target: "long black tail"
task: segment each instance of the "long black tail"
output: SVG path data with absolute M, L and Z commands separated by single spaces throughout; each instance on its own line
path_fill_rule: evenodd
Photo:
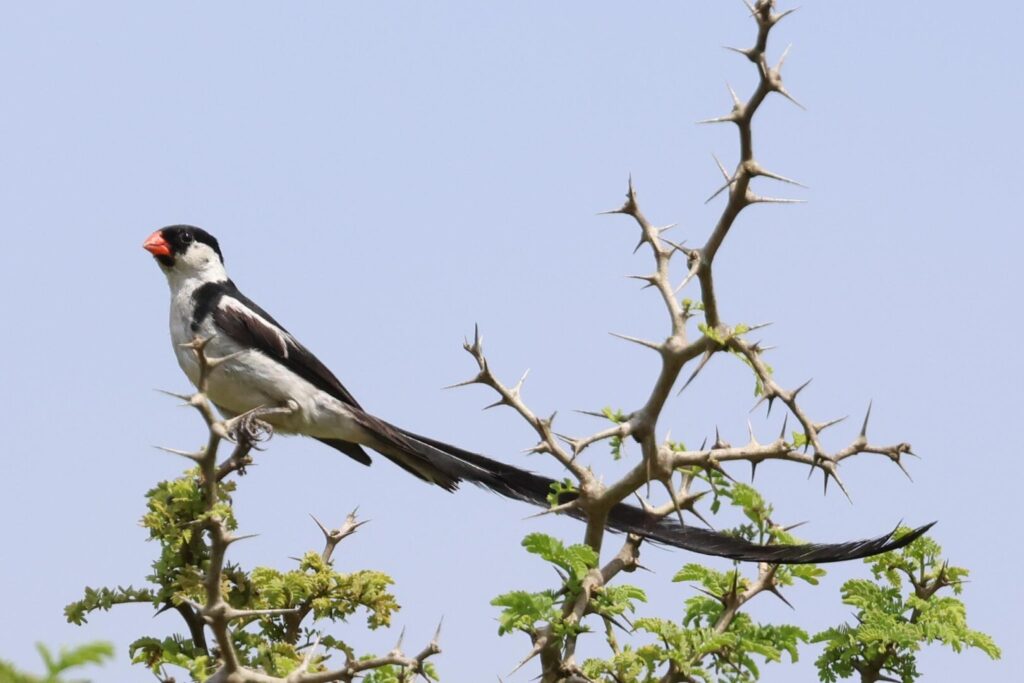
M 740 538 L 701 528 L 683 525 L 671 518 L 659 519 L 639 508 L 620 503 L 610 511 L 606 526 L 616 531 L 637 534 L 657 542 L 703 554 L 745 561 L 787 564 L 829 563 L 863 558 L 903 547 L 927 532 L 935 522 L 919 527 L 896 539 L 893 531 L 877 538 L 833 544 L 759 545 Z M 371 446 L 414 475 L 453 491 L 461 480 L 465 480 L 504 496 L 547 508 L 552 480 L 440 441 L 404 430 L 364 413 L 366 427 L 373 430 L 384 444 Z M 583 512 L 573 509 L 566 513 L 583 520 Z

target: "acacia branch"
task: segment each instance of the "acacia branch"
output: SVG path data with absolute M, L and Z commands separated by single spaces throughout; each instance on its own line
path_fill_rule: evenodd
M 512 406 L 536 431 L 541 441 L 529 451 L 549 453 L 579 481 L 580 497 L 566 505 L 586 513 L 585 542 L 600 553 L 608 511 L 651 482 L 660 482 L 671 500 L 656 506 L 641 499 L 644 509 L 656 519 L 686 511 L 699 516 L 694 506 L 706 492 L 691 492 L 695 468 L 720 471 L 729 462 L 746 461 L 754 472 L 758 464 L 770 459 L 805 465 L 823 471 L 826 489 L 831 478 L 847 493 L 838 475 L 838 463 L 861 452 L 885 455 L 902 469 L 901 456 L 911 450 L 907 443 L 879 447 L 867 441 L 866 423 L 859 436 L 843 449 L 830 453 L 822 444 L 821 433 L 838 421 L 819 422 L 812 419 L 796 399 L 803 387 L 788 391 L 778 384 L 763 359 L 765 349 L 742 338 L 751 328 L 725 324 L 716 292 L 712 265 L 741 211 L 756 203 L 789 203 L 796 201 L 755 194 L 751 182 L 758 177 L 803 187 L 800 183 L 763 167 L 755 157 L 752 128 L 755 114 L 772 92 L 800 106 L 786 88 L 780 75 L 789 48 L 772 67 L 767 60 L 768 38 L 774 26 L 792 11 L 776 12 L 774 0 L 757 0 L 749 9 L 758 29 L 753 47 L 736 50 L 756 66 L 758 82 L 746 101 L 729 88 L 733 106 L 729 114 L 707 121 L 734 123 L 739 133 L 739 159 L 732 173 L 715 158 L 725 182 L 711 198 L 726 193 L 726 204 L 703 246 L 692 249 L 664 238 L 665 228 L 654 227 L 641 209 L 633 179 L 629 179 L 625 202 L 618 208 L 604 213 L 630 215 L 640 232 L 637 249 L 646 244 L 653 258 L 653 271 L 633 277 L 658 292 L 669 320 L 669 336 L 661 342 L 624 335 L 614 335 L 658 353 L 662 363 L 645 404 L 609 426 L 583 437 L 559 437 L 570 448 L 566 450 L 551 429 L 550 421 L 541 420 L 520 400 L 521 381 L 511 390 L 493 377 L 478 334 L 464 345 L 477 362 L 479 374 L 468 382 L 487 385 L 500 396 L 495 404 Z M 695 365 L 682 387 L 687 388 L 714 356 L 725 350 L 744 359 L 752 367 L 769 410 L 776 398 L 784 404 L 803 432 L 802 444 L 784 433 L 768 443 L 759 443 L 751 427 L 749 442 L 736 448 L 717 437 L 712 447 L 689 451 L 669 442 L 659 444 L 656 437 L 658 420 L 685 367 Z M 596 443 L 629 438 L 639 443 L 642 457 L 621 479 L 605 485 L 579 463 L 579 456 Z M 571 629 L 559 647 L 550 623 L 531 632 L 533 648 L 523 663 L 539 654 L 545 683 L 581 675 L 574 661 L 576 638 Z M 588 614 L 591 595 L 621 571 L 635 569 L 640 541 L 630 536 L 609 565 L 608 576 L 594 569 L 586 578 L 579 593 L 563 602 L 562 623 L 572 626 Z M 744 603 L 763 591 L 775 591 L 775 567 L 761 565 L 758 578 L 723 601 L 723 612 L 714 628 L 727 630 Z M 677 299 L 678 293 L 695 280 L 700 288 L 700 305 Z M 700 335 L 692 341 L 688 338 L 687 322 L 702 309 L 704 320 Z M 686 257 L 686 275 L 674 281 L 671 266 L 677 253 Z M 685 676 L 670 666 L 666 680 L 686 680 Z M 678 489 L 673 480 L 676 472 L 683 471 L 683 484 Z
M 451 388 L 475 384 L 482 384 L 491 388 L 499 395 L 499 400 L 487 408 L 503 405 L 511 407 L 534 429 L 540 440 L 538 444 L 530 449 L 531 452 L 548 453 L 567 469 L 583 484 L 591 484 L 595 482 L 593 475 L 589 470 L 575 461 L 575 454 L 571 454 L 565 450 L 552 428 L 555 413 L 548 418 L 542 418 L 535 414 L 522 399 L 521 392 L 527 373 L 511 388 L 502 383 L 493 373 L 483 351 L 483 340 L 477 327 L 474 332 L 473 342 L 466 341 L 462 347 L 475 359 L 479 369 L 478 374 L 469 380 L 451 386 Z
M 317 642 L 312 645 L 301 667 L 284 678 L 271 676 L 242 665 L 234 645 L 232 624 L 239 621 L 242 626 L 255 618 L 284 617 L 286 640 L 297 641 L 300 625 L 313 609 L 310 602 L 294 608 L 278 609 L 237 609 L 228 603 L 224 594 L 224 573 L 226 552 L 231 544 L 244 538 L 232 535 L 225 518 L 217 511 L 224 502 L 220 494 L 220 481 L 234 472 L 243 473 L 245 467 L 252 463 L 251 452 L 257 443 L 273 436 L 271 426 L 259 418 L 294 410 L 293 406 L 259 408 L 229 420 L 219 420 L 206 394 L 209 376 L 225 359 L 210 358 L 205 351 L 210 339 L 197 339 L 186 346 L 195 352 L 200 369 L 196 393 L 182 398 L 199 412 L 209 430 L 207 445 L 197 453 L 176 452 L 195 461 L 199 465 L 203 507 L 198 519 L 208 538 L 209 557 L 203 579 L 204 603 L 183 602 L 175 607 L 184 618 L 197 645 L 206 649 L 204 629 L 196 623 L 200 619 L 209 627 L 217 643 L 218 669 L 208 680 L 214 683 L 324 683 L 335 680 L 349 683 L 362 673 L 385 666 L 399 666 L 404 670 L 400 680 L 406 681 L 422 673 L 425 661 L 439 651 L 440 624 L 431 642 L 416 656 L 408 656 L 397 646 L 387 656 L 363 660 L 348 660 L 340 669 L 310 672 Z M 354 532 L 365 522 L 357 521 L 354 510 L 339 529 L 330 530 L 314 518 L 326 538 L 321 558 L 328 563 L 339 542 Z M 218 450 L 222 440 L 235 440 L 234 452 L 218 465 Z

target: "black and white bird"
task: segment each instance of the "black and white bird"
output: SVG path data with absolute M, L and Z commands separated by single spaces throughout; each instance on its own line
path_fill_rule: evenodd
M 205 350 L 213 357 L 228 358 L 207 377 L 207 396 L 225 416 L 236 416 L 257 408 L 278 407 L 284 410 L 265 418 L 278 433 L 311 436 L 364 465 L 372 464 L 365 447 L 377 452 L 416 477 L 452 492 L 464 480 L 508 497 L 547 508 L 552 480 L 440 441 L 404 430 L 366 411 L 328 368 L 267 312 L 241 293 L 228 277 L 219 243 L 211 234 L 194 226 L 174 225 L 153 232 L 142 245 L 155 258 L 170 285 L 170 335 L 178 363 L 193 385 L 199 381 L 199 363 L 188 343 L 197 338 L 210 340 Z M 655 541 L 700 553 L 741 560 L 781 563 L 823 563 L 861 558 L 901 547 L 926 532 L 930 524 L 894 541 L 891 533 L 875 539 L 836 544 L 812 544 L 789 546 L 763 546 L 713 531 L 683 525 L 671 519 L 657 519 L 641 509 L 620 503 L 609 513 L 608 527 L 623 532 L 632 532 Z

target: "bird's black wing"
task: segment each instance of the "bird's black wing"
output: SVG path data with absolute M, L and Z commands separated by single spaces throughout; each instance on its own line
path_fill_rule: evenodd
M 222 332 L 238 344 L 256 349 L 269 356 L 312 384 L 350 407 L 361 410 L 357 401 L 325 365 L 268 313 L 238 290 L 234 283 L 229 281 L 207 283 L 198 288 L 194 294 L 193 330 L 197 330 L 207 316 L 212 315 L 215 323 Z M 371 458 L 358 444 L 336 439 L 317 439 L 365 465 L 371 465 Z
M 193 295 L 195 305 L 192 324 L 196 331 L 207 315 L 212 315 L 219 329 L 238 344 L 254 348 L 269 356 L 318 388 L 347 405 L 361 410 L 361 406 L 335 376 L 316 356 L 300 343 L 279 323 L 268 313 L 239 291 L 231 280 L 212 282 L 200 286 Z

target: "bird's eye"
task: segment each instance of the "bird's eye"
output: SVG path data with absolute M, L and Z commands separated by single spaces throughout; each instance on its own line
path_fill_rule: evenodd
M 189 232 L 185 232 L 181 234 L 181 242 L 186 245 L 190 244 L 193 240 L 193 235 Z

